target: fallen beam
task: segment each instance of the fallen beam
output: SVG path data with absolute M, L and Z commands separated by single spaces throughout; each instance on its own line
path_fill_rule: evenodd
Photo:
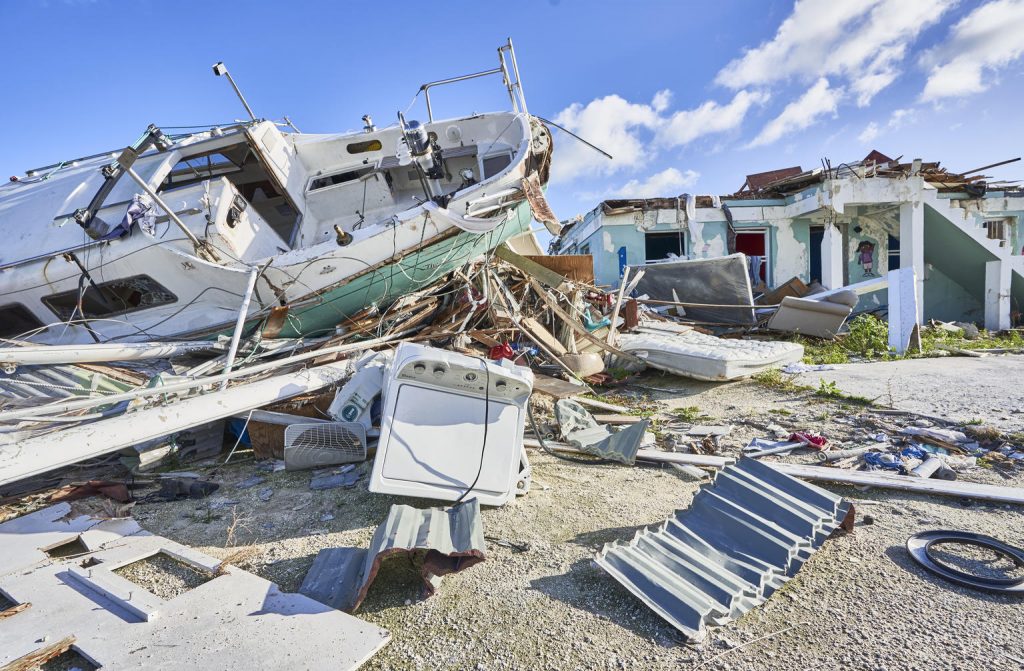
M 173 343 L 106 343 L 71 345 L 55 345 L 15 347 L 7 347 L 0 349 L 0 365 L 6 366 L 31 365 L 55 365 L 169 358 L 186 354 L 224 349 L 223 345 L 215 341 L 192 341 Z
M 56 433 L 44 435 L 0 448 L 0 485 L 4 485 L 93 458 L 118 451 L 124 448 L 172 434 L 182 430 L 241 413 L 339 383 L 351 373 L 351 366 L 347 363 L 332 363 L 298 372 L 273 377 L 220 391 L 95 422 L 69 428 Z
M 1020 488 L 954 481 L 927 479 L 911 476 L 891 475 L 865 471 L 851 471 L 843 469 L 804 465 L 779 463 L 770 465 L 781 473 L 809 480 L 826 481 L 844 484 L 875 487 L 908 491 L 918 493 L 993 501 L 1005 503 L 1024 504 L 1024 489 Z
M 636 459 L 649 462 L 695 466 L 707 468 L 722 468 L 736 462 L 734 458 L 709 455 L 701 455 L 685 453 L 665 452 L 660 450 L 644 449 L 639 449 L 636 454 Z M 545 444 L 550 448 L 557 451 L 583 455 L 588 455 L 588 453 L 567 444 L 545 440 Z M 543 449 L 538 439 L 524 438 L 523 443 L 527 448 Z

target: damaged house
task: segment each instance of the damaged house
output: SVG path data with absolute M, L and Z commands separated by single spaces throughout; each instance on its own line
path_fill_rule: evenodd
M 807 283 L 817 280 L 828 289 L 864 283 L 859 310 L 886 309 L 887 291 L 870 288 L 869 280 L 883 278 L 890 270 L 914 268 L 919 318 L 978 322 L 990 329 L 1007 329 L 1018 320 L 1024 304 L 1024 261 L 1019 223 L 1024 211 L 1024 192 L 1014 183 L 990 181 L 981 171 L 1010 161 L 959 173 L 948 172 L 937 163 L 893 160 L 874 150 L 864 160 L 805 171 L 796 166 L 748 176 L 740 190 L 728 196 L 682 196 L 670 198 L 607 200 L 570 225 L 551 244 L 552 254 L 593 254 L 596 283 L 617 287 L 624 268 L 677 258 L 702 259 L 742 253 L 748 257 L 752 286 L 763 291 L 786 283 L 795 277 Z

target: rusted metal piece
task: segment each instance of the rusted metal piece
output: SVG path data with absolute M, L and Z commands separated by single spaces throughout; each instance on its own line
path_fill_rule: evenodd
M 289 307 L 287 306 L 279 306 L 272 308 L 262 331 L 263 338 L 277 338 L 286 323 Z

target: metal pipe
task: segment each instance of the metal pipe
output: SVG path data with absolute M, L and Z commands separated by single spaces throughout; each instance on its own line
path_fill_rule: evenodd
M 913 475 L 923 478 L 931 478 L 944 464 L 943 460 L 939 457 L 935 456 L 930 456 L 919 465 L 912 470 Z
M 55 365 L 76 363 L 103 362 L 165 358 L 185 354 L 221 349 L 221 345 L 215 341 L 188 341 L 164 343 L 134 343 L 128 344 L 108 343 L 77 345 L 55 345 L 16 347 L 0 348 L 0 365 Z
M 802 442 L 789 442 L 775 447 L 769 448 L 754 452 L 748 452 L 743 455 L 752 458 L 758 458 L 764 456 L 789 452 L 800 447 L 806 446 L 806 444 Z
M 238 347 L 241 334 L 243 330 L 249 307 L 257 279 L 261 270 L 255 267 L 252 268 L 248 279 L 247 286 L 239 312 L 227 355 L 227 361 L 224 370 L 225 375 L 230 373 L 233 367 Z M 225 389 L 229 383 L 226 378 L 222 383 L 220 389 Z
M 122 164 L 127 173 L 136 183 L 168 216 L 193 244 L 197 248 L 202 246 L 200 240 L 191 232 L 180 218 L 148 184 L 141 176 L 136 173 L 132 167 Z
M 431 82 L 421 85 L 420 90 L 424 92 L 426 105 L 428 114 L 428 121 L 433 122 L 432 108 L 429 95 L 429 89 L 434 86 L 443 85 L 494 74 L 498 74 L 503 72 L 503 68 L 499 67 L 494 69 L 450 78 Z
M 521 112 L 527 114 L 528 112 L 524 91 L 522 86 L 513 44 L 510 36 L 507 42 L 507 46 L 509 53 L 512 66 L 515 77 L 515 86 L 518 90 L 521 106 Z
M 95 399 L 81 399 L 73 401 L 63 401 L 40 406 L 22 408 L 0 413 L 0 422 L 7 422 L 11 420 L 72 411 L 89 407 L 149 396 L 163 395 L 192 389 L 196 387 L 216 384 L 222 381 L 250 375 L 331 354 L 337 354 L 361 351 L 401 339 L 414 332 L 413 328 L 388 336 L 355 343 L 323 348 L 286 358 L 252 366 L 227 373 L 150 388 L 139 389 Z
M 850 457 L 862 455 L 875 449 L 876 445 L 867 445 L 859 447 L 836 451 L 822 452 L 817 452 L 815 456 L 819 462 L 831 462 Z
M 252 120 L 256 122 L 257 118 L 238 87 L 223 62 L 218 62 L 213 67 L 214 74 L 218 76 L 222 75 L 226 77 Z

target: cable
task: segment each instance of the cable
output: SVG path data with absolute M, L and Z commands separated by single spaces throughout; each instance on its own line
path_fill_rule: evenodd
M 490 379 L 490 373 L 489 366 L 486 360 L 481 357 L 469 355 L 480 360 L 485 372 L 485 398 L 484 427 L 480 458 L 477 473 L 472 483 L 466 491 L 452 504 L 456 505 L 462 502 L 476 486 L 482 473 L 483 466 L 489 427 Z
M 529 403 L 527 403 L 527 414 L 532 428 L 542 449 L 549 454 L 557 458 L 576 463 L 592 465 L 600 465 L 613 463 L 617 463 L 612 460 L 604 459 L 591 459 L 571 456 L 558 453 L 547 445 L 544 440 L 543 436 L 538 429 Z

